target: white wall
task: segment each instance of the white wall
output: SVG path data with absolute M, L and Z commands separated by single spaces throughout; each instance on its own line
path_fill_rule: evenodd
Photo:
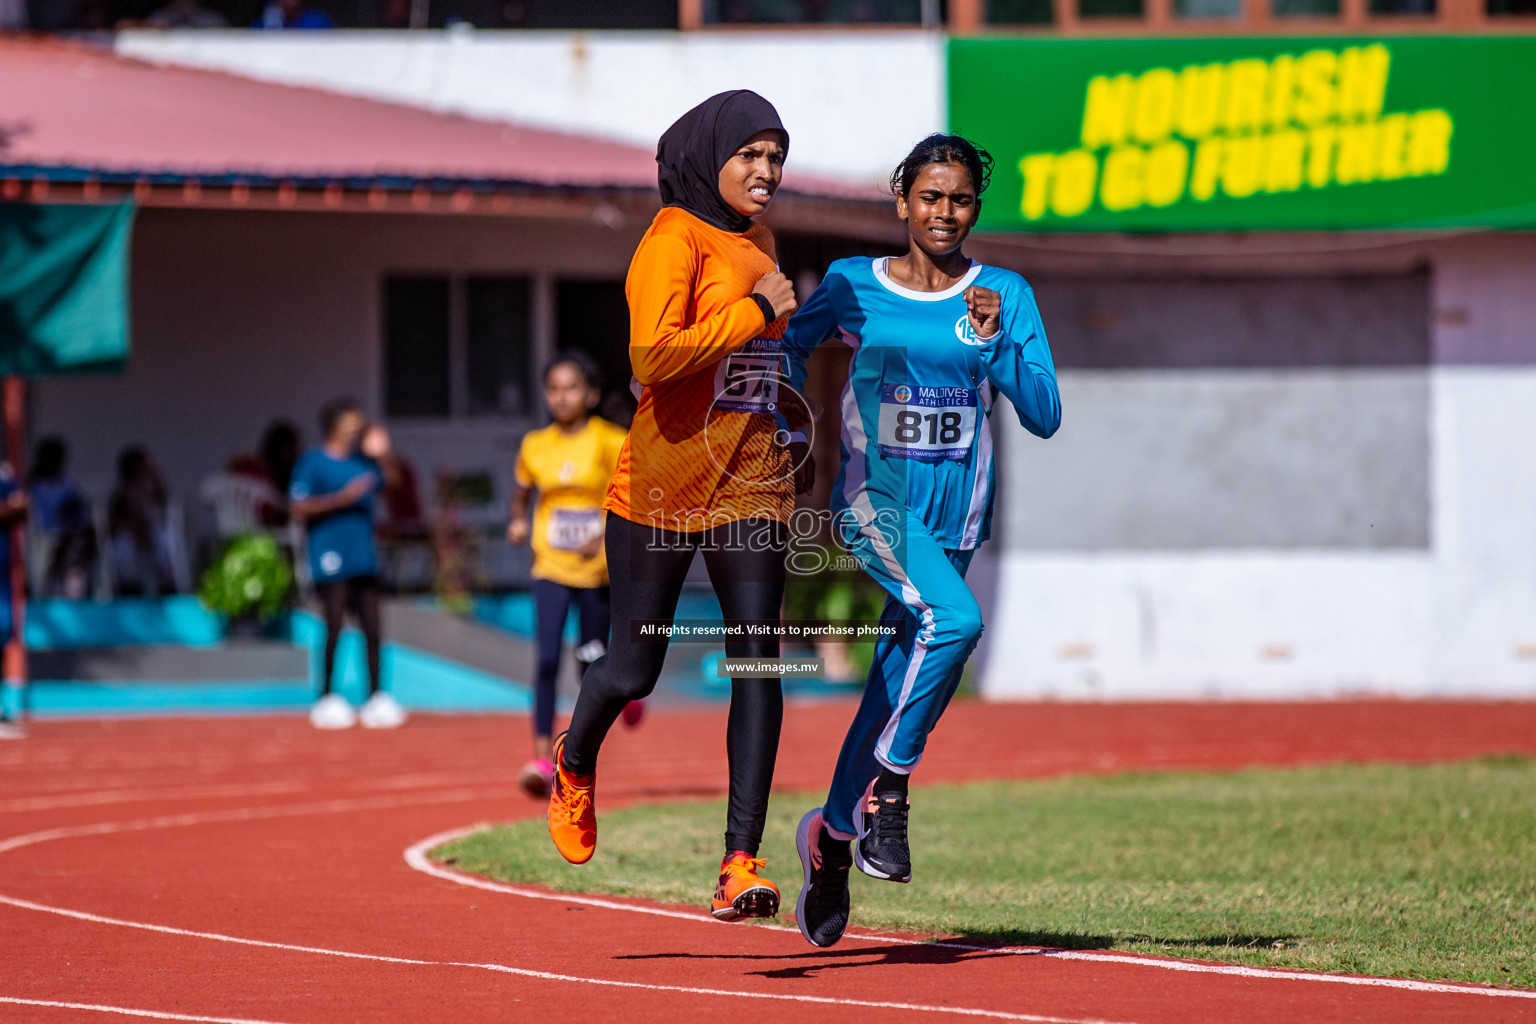
M 1536 369 L 1450 369 L 1433 371 L 1434 539 L 1428 552 L 1210 550 L 1203 552 L 1054 555 L 1013 549 L 1000 553 L 1001 585 L 991 635 L 985 689 L 995 696 L 1081 698 L 1241 697 L 1252 698 L 1350 694 L 1536 696 L 1536 446 L 1525 440 L 1536 435 Z M 1020 476 L 1015 473 L 1010 500 L 1016 499 Z
M 560 32 L 532 31 L 264 33 L 200 30 L 179 32 L 129 31 L 117 35 L 117 52 L 134 58 L 226 71 L 273 82 L 314 87 L 444 111 L 605 137 L 651 148 L 668 125 L 692 105 L 723 89 L 753 88 L 775 103 L 792 137 L 790 171 L 803 170 L 859 182 L 882 182 L 915 140 L 946 125 L 946 97 L 943 35 L 911 30 L 791 33 Z
M 1429 385 L 1423 366 L 1378 368 L 1090 370 L 1059 369 L 1062 404 L 1072 417 L 1050 443 L 1020 444 L 1009 464 L 1014 500 L 999 503 L 998 518 L 1010 548 L 1056 553 L 1105 550 L 1202 552 L 1217 549 L 1325 550 L 1426 548 L 1429 540 Z

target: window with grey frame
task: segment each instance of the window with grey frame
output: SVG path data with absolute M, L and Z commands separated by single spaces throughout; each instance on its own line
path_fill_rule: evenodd
M 387 275 L 383 282 L 383 389 L 385 414 L 392 418 L 439 419 L 476 418 L 523 418 L 536 412 L 532 384 L 532 283 L 527 276 L 423 274 Z

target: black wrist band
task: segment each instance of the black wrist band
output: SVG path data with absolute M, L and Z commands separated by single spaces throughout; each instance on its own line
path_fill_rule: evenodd
M 772 323 L 777 319 L 772 304 L 762 294 L 753 292 L 750 296 L 755 302 L 764 316 L 765 326 Z

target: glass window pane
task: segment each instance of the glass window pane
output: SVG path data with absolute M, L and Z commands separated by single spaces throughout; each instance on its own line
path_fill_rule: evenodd
M 449 280 L 444 276 L 386 277 L 384 292 L 385 362 L 385 412 L 390 417 L 447 417 L 450 412 L 449 355 Z
M 704 0 L 704 17 L 705 23 L 746 24 L 782 23 L 922 23 L 923 0 Z M 936 13 L 939 22 L 944 18 L 943 3 Z
M 1536 0 L 1487 0 L 1486 12 L 1491 16 L 1508 15 L 1531 15 L 1536 14 Z
M 1242 0 L 1175 0 L 1175 15 L 1180 18 L 1236 18 L 1242 14 Z
M 1436 7 L 1435 0 L 1370 0 L 1369 10 L 1372 15 L 1431 15 L 1435 13 Z
M 993 24 L 1050 24 L 1054 20 L 1051 0 L 988 0 L 986 10 L 987 22 Z
M 429 27 L 440 28 L 460 21 L 481 28 L 626 29 L 676 29 L 678 21 L 677 0 L 505 0 L 432 0 L 427 9 Z M 380 27 L 407 28 L 410 4 L 404 0 L 372 0 L 374 12 L 373 24 Z M 353 3 L 365 3 L 369 0 L 347 0 Z
M 1339 0 L 1271 0 L 1271 10 L 1276 17 L 1336 17 L 1340 14 Z
M 467 412 L 471 415 L 525 416 L 532 412 L 530 388 L 530 281 L 524 277 L 471 277 L 466 282 L 467 380 Z
M 629 337 L 628 308 L 622 280 L 585 280 L 570 279 L 558 281 L 556 287 L 557 340 L 559 349 L 572 348 L 583 350 L 593 357 L 603 375 L 603 402 L 599 412 L 609 419 L 619 422 L 633 411 L 633 401 L 628 389 L 631 375 L 631 368 L 628 351 Z
M 1143 16 L 1143 7 L 1142 0 L 1079 0 L 1079 16 L 1084 19 L 1102 17 L 1139 18 Z

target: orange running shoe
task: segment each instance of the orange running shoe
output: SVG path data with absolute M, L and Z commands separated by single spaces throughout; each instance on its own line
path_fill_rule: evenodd
M 553 751 L 554 773 L 551 786 L 548 813 L 549 832 L 556 848 L 565 859 L 574 864 L 586 863 L 593 855 L 596 846 L 595 775 L 579 776 L 570 773 L 563 767 L 563 752 L 565 733 L 561 733 L 554 742 Z
M 733 920 L 740 918 L 770 918 L 778 915 L 780 894 L 774 883 L 758 876 L 758 871 L 766 866 L 765 860 L 752 857 L 743 851 L 734 851 L 724 858 L 712 904 L 712 914 L 716 919 Z

